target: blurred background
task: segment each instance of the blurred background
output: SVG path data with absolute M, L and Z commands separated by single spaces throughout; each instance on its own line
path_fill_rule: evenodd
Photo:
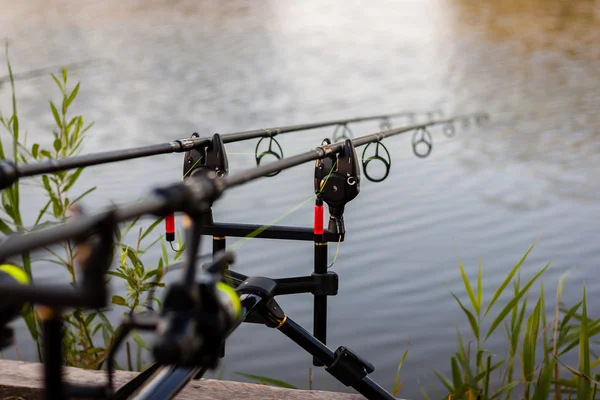
M 492 121 L 483 127 L 457 128 L 457 135 L 449 140 L 435 127 L 433 153 L 424 160 L 413 156 L 408 135 L 385 140 L 393 157 L 391 176 L 379 185 L 363 180 L 360 195 L 345 208 L 347 235 L 332 269 L 340 275 L 339 294 L 329 300 L 329 346 L 334 349 L 344 344 L 376 365 L 372 377 L 390 391 L 403 350 L 410 349 L 402 371 L 402 398 L 419 398 L 422 389 L 439 387 L 433 371 L 450 372 L 449 358 L 456 349 L 456 331 L 469 332 L 467 321 L 449 292 L 465 297 L 458 265 L 459 258 L 472 278 L 481 260 L 485 292 L 489 295 L 535 240 L 540 239 L 524 266 L 523 280 L 552 260 L 543 282 L 551 299 L 559 276 L 569 271 L 563 300 L 569 305 L 579 301 L 583 282 L 590 298 L 589 313 L 597 317 L 600 282 L 598 278 L 600 219 L 600 0 L 494 0 L 482 2 L 459 0 L 196 1 L 174 0 L 117 1 L 31 0 L 24 2 L 0 0 L 0 38 L 7 39 L 14 73 L 89 60 L 88 66 L 71 71 L 82 84 L 75 111 L 94 124 L 85 142 L 83 153 L 166 142 L 198 132 L 202 135 L 382 113 L 443 109 L 445 116 L 476 111 L 488 111 Z M 307 389 L 311 357 L 277 331 L 246 324 L 229 339 L 220 374 L 225 379 L 246 380 L 235 372 L 266 375 Z M 312 196 L 312 163 L 230 191 L 214 207 L 216 221 L 265 224 Z M 89 210 L 101 210 L 111 201 L 125 203 L 137 200 L 154 186 L 181 178 L 182 155 L 166 155 L 88 168 L 74 192 L 96 184 L 98 188 L 84 203 Z M 309 274 L 312 268 L 312 244 L 251 240 L 238 248 L 235 269 L 248 275 L 282 277 Z M 16 83 L 22 126 L 31 141 L 51 143 L 53 119 L 47 102 L 58 94 L 49 75 Z M 333 133 L 333 128 L 280 136 L 286 156 L 308 150 Z M 307 294 L 280 298 L 279 302 L 290 317 L 312 331 L 312 300 Z M 228 145 L 231 172 L 254 166 L 254 141 Z M 278 223 L 288 225 L 311 226 L 313 204 L 307 203 Z M 348 391 L 321 369 L 314 370 L 313 388 Z M 60 269 L 39 263 L 34 273 L 50 282 L 62 281 Z M 36 359 L 24 325 L 19 326 L 22 359 Z M 24 205 L 38 211 L 40 188 L 27 187 Z M 0 86 L 0 110 L 10 111 L 10 86 Z M 377 122 L 351 126 L 356 136 L 379 130 Z M 0 76 L 8 75 L 4 53 L 0 55 Z M 503 342 L 500 331 L 489 342 L 490 349 Z M 392 119 L 394 127 L 408 123 Z M 337 248 L 330 243 L 330 260 Z

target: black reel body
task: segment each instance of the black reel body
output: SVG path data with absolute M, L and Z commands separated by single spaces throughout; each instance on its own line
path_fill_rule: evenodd
M 191 367 L 204 365 L 211 369 L 217 367 L 219 356 L 219 348 L 227 331 L 231 325 L 231 321 L 226 318 L 227 314 L 220 312 L 220 306 L 214 285 L 201 284 L 190 293 L 182 284 L 172 284 L 164 300 L 164 308 L 161 315 L 169 322 L 165 331 L 159 331 L 159 338 L 153 348 L 153 354 L 156 361 L 165 365 L 174 365 Z M 186 333 L 182 336 L 182 331 Z
M 234 261 L 232 253 L 226 252 L 215 256 L 214 260 L 202 272 L 203 278 L 191 288 L 184 283 L 171 284 L 164 298 L 161 317 L 166 323 L 159 325 L 159 338 L 153 348 L 153 355 L 158 363 L 168 365 L 174 365 L 191 367 L 202 366 L 212 369 L 217 367 L 220 356 L 219 350 L 228 332 L 239 317 L 239 311 L 233 303 L 239 302 L 236 292 L 231 288 L 221 281 L 225 267 Z

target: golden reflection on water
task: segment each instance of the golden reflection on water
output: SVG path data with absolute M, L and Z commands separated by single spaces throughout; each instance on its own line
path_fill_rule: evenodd
M 598 25 L 600 21 L 600 2 L 596 0 L 500 0 L 474 3 L 466 0 L 452 0 L 452 7 L 454 12 L 453 27 L 458 33 L 473 32 L 473 27 L 477 27 L 479 32 L 483 33 L 486 40 L 497 42 L 507 40 L 518 40 L 532 51 L 538 50 L 542 48 L 563 49 L 573 54 L 580 54 L 585 56 L 589 52 L 580 52 L 580 46 L 597 44 L 598 34 Z M 591 49 L 598 54 L 598 46 Z
M 458 95 L 458 103 L 477 103 L 491 113 L 496 122 L 484 134 L 467 142 L 467 156 L 462 157 L 463 164 L 475 172 L 483 170 L 502 171 L 503 181 L 488 192 L 489 200 L 515 208 L 530 208 L 547 204 L 555 196 L 577 200 L 600 198 L 600 187 L 596 178 L 600 169 L 600 112 L 600 0 L 558 1 L 508 1 L 472 2 L 464 0 L 449 0 L 444 2 L 445 39 L 452 51 L 452 68 L 446 76 L 449 93 Z

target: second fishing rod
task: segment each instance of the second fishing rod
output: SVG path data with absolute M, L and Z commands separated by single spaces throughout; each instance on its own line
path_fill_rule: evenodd
M 386 138 L 411 132 L 420 133 L 428 127 L 451 123 L 474 115 L 464 115 L 456 117 L 393 129 L 335 143 L 324 143 L 312 150 L 216 179 L 207 179 L 205 173 L 166 187 L 154 190 L 150 197 L 132 204 L 108 210 L 106 211 L 114 213 L 115 222 L 123 222 L 149 214 L 159 217 L 163 217 L 178 212 L 193 214 L 210 206 L 228 190 L 259 178 L 306 163 L 338 155 L 335 171 L 344 170 L 344 159 L 339 160 L 339 154 L 345 149 L 358 147 L 379 142 Z M 91 216 L 84 216 L 51 228 L 19 235 L 11 235 L 0 246 L 0 260 L 30 251 L 35 248 L 52 245 L 67 240 L 75 234 L 83 235 L 96 224 L 98 220 L 103 220 L 105 212 Z M 359 182 L 345 181 L 347 185 L 359 187 Z
M 201 149 L 211 144 L 212 137 L 202 137 L 195 134 L 191 137 L 179 139 L 160 144 L 123 149 L 71 157 L 59 160 L 51 160 L 25 164 L 16 164 L 8 160 L 0 160 L 0 190 L 7 188 L 22 178 L 79 168 L 163 154 L 180 153 Z M 256 147 L 255 154 L 257 165 L 265 155 L 272 155 L 279 159 L 283 157 L 283 150 L 274 138 L 276 135 L 302 131 L 337 125 L 333 140 L 352 138 L 352 132 L 348 126 L 348 124 L 380 120 L 383 128 L 391 128 L 390 119 L 405 117 L 414 123 L 415 119 L 418 115 L 426 115 L 429 121 L 442 114 L 440 110 L 427 112 L 406 112 L 350 118 L 270 128 L 258 129 L 221 135 L 222 143 L 230 143 L 254 139 L 269 139 L 269 145 L 268 150 L 259 153 L 260 140 Z M 273 150 L 273 145 L 278 146 Z

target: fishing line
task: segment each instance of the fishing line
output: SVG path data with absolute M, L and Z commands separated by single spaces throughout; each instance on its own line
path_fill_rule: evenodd
M 321 187 L 320 191 L 275 218 L 268 223 L 263 225 L 247 235 L 230 245 L 229 249 L 234 250 L 238 249 L 250 240 L 253 239 L 265 230 L 272 226 L 279 221 L 290 215 L 315 198 L 322 193 L 324 187 L 335 168 L 337 164 L 337 160 L 332 166 Z M 152 300 L 155 290 L 151 289 L 144 304 L 143 302 L 145 308 L 153 312 L 155 312 L 152 306 Z M 335 256 L 331 264 L 327 267 L 328 269 L 332 267 L 336 261 L 339 253 L 342 235 L 339 235 L 339 239 L 337 244 Z M 230 276 L 226 275 L 224 277 L 228 285 L 233 286 L 233 282 Z M 169 242 L 174 252 L 182 252 L 185 248 L 185 243 L 181 250 L 176 250 L 173 246 L 172 242 Z M 212 257 L 212 255 L 205 255 L 201 257 Z M 158 283 L 158 274 L 154 282 Z M 167 269 L 167 272 L 172 270 L 174 269 Z
M 334 258 L 332 262 L 327 268 L 328 269 L 330 269 L 335 263 L 338 257 L 341 241 L 342 235 L 339 235 L 339 239 L 336 248 L 336 252 Z
M 267 224 L 263 225 L 247 235 L 232 244 L 229 248 L 234 249 L 241 247 L 242 245 L 250 239 L 252 239 L 279 221 L 291 214 L 316 197 L 316 195 L 312 195 L 311 197 L 306 199 L 289 210 L 278 216 L 269 222 Z
M 254 238 L 265 230 L 272 226 L 277 222 L 281 220 L 294 212 L 300 208 L 308 202 L 314 199 L 322 193 L 322 188 L 319 193 L 314 194 L 310 197 L 303 201 L 284 213 L 275 218 L 268 223 L 263 225 L 244 237 L 234 243 L 229 247 L 235 249 L 240 247 L 250 239 Z M 330 177 L 336 166 L 337 162 L 332 165 L 332 167 L 328 174 L 322 187 L 324 187 L 324 185 Z

